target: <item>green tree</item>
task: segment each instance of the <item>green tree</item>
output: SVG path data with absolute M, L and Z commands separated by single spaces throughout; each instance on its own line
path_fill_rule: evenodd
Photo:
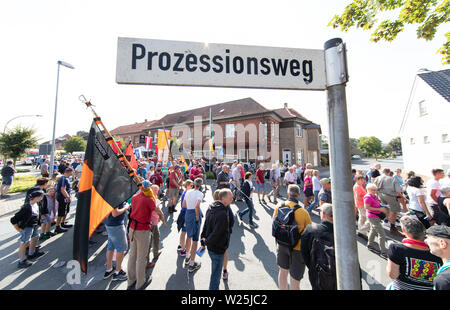
M 38 138 L 34 136 L 35 132 L 35 128 L 18 126 L 13 129 L 0 134 L 0 151 L 2 155 L 13 160 L 15 166 L 18 159 L 26 155 L 26 149 L 33 148 L 37 147 Z
M 401 153 L 402 151 L 401 138 L 399 137 L 395 137 L 397 138 L 393 138 L 388 144 L 388 146 L 393 152 L 397 152 Z
M 444 25 L 449 21 L 450 13 L 450 0 L 445 0 L 353 0 L 350 4 L 346 6 L 342 15 L 335 15 L 328 24 L 334 28 L 340 28 L 340 30 L 346 32 L 352 27 L 361 28 L 365 30 L 372 30 L 377 22 L 378 25 L 371 35 L 371 41 L 376 42 L 383 40 L 390 42 L 396 39 L 397 35 L 404 30 L 406 25 L 410 24 L 414 24 L 418 25 L 416 32 L 419 39 L 424 39 L 429 41 L 433 39 L 440 25 Z M 445 33 L 446 41 L 438 51 L 442 56 L 442 64 L 450 64 L 450 32 Z M 395 20 L 385 19 L 379 23 L 376 17 L 384 12 L 393 11 L 400 11 Z
M 368 157 L 375 156 L 377 159 L 377 155 L 381 153 L 382 149 L 382 141 L 377 138 L 373 136 L 369 137 L 361 137 L 359 140 L 358 144 L 358 148 L 364 152 Z
M 65 151 L 70 152 L 68 153 L 77 152 L 85 151 L 87 143 L 86 142 L 84 139 L 78 136 L 74 136 L 70 138 L 65 142 L 64 147 Z
M 328 137 L 326 135 L 322 135 L 320 136 L 321 140 L 320 138 L 321 142 L 321 147 L 324 148 L 328 148 L 329 144 L 328 143 Z

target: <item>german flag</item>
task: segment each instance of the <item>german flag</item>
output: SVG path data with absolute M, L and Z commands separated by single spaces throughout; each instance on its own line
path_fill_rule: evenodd
M 88 252 L 88 242 L 90 237 L 98 226 L 110 213 L 115 208 L 119 206 L 138 191 L 138 187 L 134 180 L 123 166 L 121 162 L 110 146 L 94 120 L 90 129 L 80 182 L 74 230 L 73 253 L 73 258 L 78 261 L 84 274 L 87 274 Z

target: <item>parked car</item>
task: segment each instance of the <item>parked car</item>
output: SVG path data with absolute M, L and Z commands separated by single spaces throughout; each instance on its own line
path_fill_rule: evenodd
M 361 158 L 361 156 L 359 155 L 354 155 L 353 154 L 352 159 L 356 159 L 360 160 Z

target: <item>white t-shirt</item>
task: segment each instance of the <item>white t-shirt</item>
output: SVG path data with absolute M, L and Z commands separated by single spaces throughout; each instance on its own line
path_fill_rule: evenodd
M 313 176 L 312 180 L 313 184 L 313 191 L 321 191 L 319 190 L 323 187 L 322 186 L 320 182 L 320 179 L 318 177 L 314 176 Z
M 440 184 L 441 188 L 444 187 L 450 187 L 450 177 L 446 177 L 440 180 Z
M 412 186 L 408 186 L 407 191 L 409 198 L 409 208 L 415 211 L 424 212 L 419 202 L 418 197 L 419 196 L 424 196 L 424 194 L 422 190 L 418 188 Z
M 285 176 L 285 181 L 289 182 L 290 183 L 295 183 L 296 180 L 295 173 L 287 172 Z
M 32 205 L 31 204 L 32 210 L 32 215 L 35 216 L 39 216 L 39 207 L 37 203 Z
M 202 202 L 203 198 L 203 193 L 198 190 L 190 190 L 186 192 L 184 199 L 185 202 L 186 200 L 186 207 L 188 210 L 191 209 L 195 209 L 195 207 L 198 201 Z
M 427 204 L 431 205 L 435 205 L 439 204 L 431 197 L 431 192 L 434 188 L 435 189 L 437 190 L 436 194 L 437 198 L 441 196 L 440 187 L 441 186 L 438 180 L 432 180 L 427 183 Z

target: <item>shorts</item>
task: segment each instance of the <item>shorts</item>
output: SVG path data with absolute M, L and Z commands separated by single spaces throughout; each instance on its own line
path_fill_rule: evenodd
M 113 226 L 109 226 L 105 225 L 108 235 L 107 251 L 111 251 L 115 250 L 119 253 L 125 252 L 126 251 L 128 247 L 127 240 L 127 235 L 126 230 L 124 225 Z
M 70 203 L 68 203 L 66 202 L 64 197 L 60 198 L 60 197 L 57 198 L 58 204 L 58 217 L 63 217 L 67 215 L 69 213 L 70 209 Z
M 29 240 L 39 236 L 39 231 L 38 233 L 39 228 L 37 225 L 32 227 L 27 227 L 20 233 L 21 235 L 20 239 L 21 243 L 25 243 L 31 241 Z
M 185 218 L 185 223 L 187 235 L 188 238 L 192 238 L 192 241 L 199 241 L 200 229 L 202 215 L 200 211 L 200 219 L 198 222 L 196 221 L 195 210 L 194 209 L 190 209 L 186 211 Z
M 261 190 L 264 191 L 266 190 L 266 184 L 264 183 L 256 183 L 256 192 L 260 192 Z
M 175 188 L 169 188 L 168 193 L 168 197 L 169 199 L 173 198 L 177 198 L 179 193 L 179 189 Z
M 381 201 L 382 204 L 390 206 L 389 207 L 389 211 L 394 213 L 398 213 L 401 211 L 401 207 L 399 202 L 398 202 L 397 198 L 386 194 L 380 193 L 379 192 L 379 197 Z
M 310 197 L 314 196 L 313 189 L 311 188 L 306 188 L 304 192 L 305 197 Z
M 306 265 L 300 250 L 292 250 L 288 247 L 280 244 L 278 244 L 277 249 L 277 265 L 281 268 L 289 270 L 290 276 L 296 280 L 299 281 L 302 279 L 305 271 Z
M 3 177 L 3 179 L 2 184 L 5 185 L 9 186 L 11 185 L 13 180 L 13 176 L 8 176 L 10 177 Z
M 49 214 L 44 214 L 46 215 L 41 215 L 41 224 L 46 224 L 51 223 L 51 215 Z

